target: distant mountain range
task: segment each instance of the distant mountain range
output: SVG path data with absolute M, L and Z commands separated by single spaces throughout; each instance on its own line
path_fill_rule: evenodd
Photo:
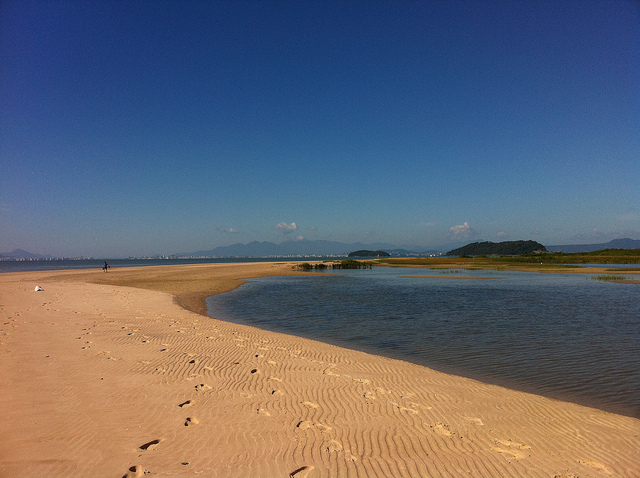
M 345 256 L 354 251 L 365 249 L 385 251 L 394 256 L 403 256 L 421 254 L 438 254 L 439 251 L 420 250 L 415 252 L 400 248 L 392 244 L 384 243 L 365 244 L 361 243 L 343 243 L 334 241 L 316 240 L 303 240 L 299 241 L 287 241 L 277 244 L 270 242 L 260 242 L 256 241 L 245 244 L 237 243 L 232 245 L 219 247 L 209 250 L 203 250 L 194 252 L 175 254 L 176 257 L 260 257 L 305 256 Z
M 50 259 L 54 256 L 31 253 L 22 249 L 16 249 L 12 251 L 4 253 L 0 253 L 0 258 L 25 259 Z
M 411 250 L 386 243 L 365 244 L 361 243 L 345 243 L 319 240 L 315 241 L 303 240 L 301 241 L 288 241 L 278 244 L 270 242 L 253 242 L 246 244 L 239 243 L 228 246 L 224 246 L 209 250 L 190 253 L 175 254 L 179 257 L 246 257 L 307 256 L 316 255 L 321 256 L 346 255 L 351 252 L 364 249 L 371 250 L 381 250 L 387 252 L 392 256 L 440 255 L 443 251 L 416 247 L 412 247 Z M 625 239 L 616 239 L 606 243 L 596 244 L 566 245 L 546 246 L 546 250 L 550 252 L 589 252 L 597 250 L 613 248 L 624 249 L 640 249 L 640 240 Z
M 371 244 L 355 243 L 345 243 L 333 241 L 317 240 L 304 240 L 300 241 L 287 241 L 277 244 L 270 242 L 261 242 L 255 241 L 247 244 L 237 243 L 232 245 L 219 247 L 209 250 L 205 250 L 187 253 L 175 254 L 176 257 L 272 257 L 285 256 L 322 256 L 347 255 L 352 252 L 363 249 L 388 252 L 392 256 L 416 256 L 441 255 L 444 251 L 417 247 L 411 247 L 411 249 L 401 248 L 395 245 L 387 243 L 375 243 Z M 563 245 L 553 246 L 546 246 L 546 250 L 550 252 L 589 252 L 608 248 L 633 249 L 640 248 L 640 240 L 626 239 L 616 239 L 604 244 Z M 442 247 L 445 251 L 452 248 Z
M 606 249 L 640 249 L 640 240 L 635 240 L 627 238 L 615 239 L 606 243 L 594 244 L 566 245 L 546 246 L 547 251 L 552 252 L 577 253 L 578 252 L 591 252 Z

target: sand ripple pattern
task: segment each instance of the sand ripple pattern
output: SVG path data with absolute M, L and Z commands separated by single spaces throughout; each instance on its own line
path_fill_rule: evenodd
M 303 339 L 215 320 L 178 308 L 168 294 L 102 285 L 43 283 L 50 295 L 34 297 L 26 282 L 2 283 L 25 304 L 11 309 L 3 305 L 0 341 L 1 404 L 7 418 L 0 425 L 0 476 L 106 476 L 327 477 L 495 477 L 572 477 L 640 476 L 640 421 L 436 372 L 423 367 Z M 27 421 L 25 410 L 36 410 Z

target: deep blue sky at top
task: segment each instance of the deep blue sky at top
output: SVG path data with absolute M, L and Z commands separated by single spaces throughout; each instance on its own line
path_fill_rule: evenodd
M 603 242 L 615 237 L 640 237 L 640 5 L 633 1 L 293 1 L 4 1 L 0 5 L 0 253 L 19 247 L 44 254 L 114 256 L 185 252 L 259 239 L 277 242 L 299 238 L 436 246 L 457 241 L 534 239 L 545 244 Z

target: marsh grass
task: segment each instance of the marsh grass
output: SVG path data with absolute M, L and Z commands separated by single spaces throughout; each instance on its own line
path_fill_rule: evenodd
M 450 256 L 428 257 L 396 258 L 380 259 L 377 263 L 400 266 L 406 265 L 419 266 L 424 266 L 432 268 L 452 266 L 468 269 L 475 266 L 484 269 L 499 267 L 516 268 L 520 270 L 524 269 L 555 271 L 561 272 L 563 268 L 574 269 L 576 264 L 640 264 L 640 249 L 606 249 L 585 253 L 538 253 L 515 256 L 480 256 L 474 257 L 464 256 L 456 257 Z M 631 267 L 629 269 L 639 269 Z
M 606 274 L 607 275 L 603 275 L 593 276 L 590 278 L 593 280 L 606 281 L 623 281 L 627 279 L 628 278 L 622 275 Z

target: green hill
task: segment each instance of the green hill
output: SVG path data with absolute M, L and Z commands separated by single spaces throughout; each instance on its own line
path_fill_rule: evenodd
M 492 255 L 519 255 L 528 254 L 536 252 L 546 252 L 546 247 L 536 241 L 521 241 L 507 241 L 498 243 L 488 242 L 490 241 L 474 243 L 449 251 L 446 256 L 460 256 L 465 255 L 469 256 Z

